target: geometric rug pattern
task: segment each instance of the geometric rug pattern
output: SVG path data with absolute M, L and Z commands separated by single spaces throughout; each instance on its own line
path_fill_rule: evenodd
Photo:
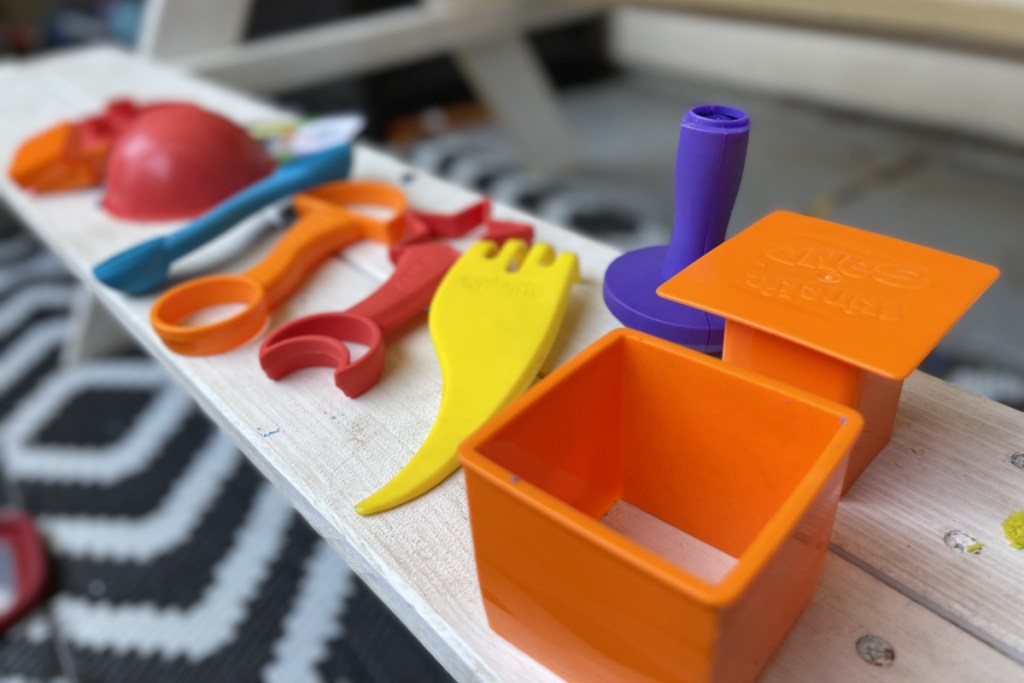
M 47 543 L 54 571 L 54 587 L 46 603 L 0 638 L 0 683 L 219 683 L 233 681 L 276 683 L 448 682 L 452 679 L 170 379 L 156 363 L 140 355 L 124 355 L 60 369 L 57 362 L 74 291 L 72 281 L 50 254 L 9 224 L 0 233 L 0 503 L 31 513 Z

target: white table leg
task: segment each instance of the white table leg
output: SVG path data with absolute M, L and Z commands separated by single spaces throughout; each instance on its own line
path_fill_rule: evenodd
M 550 84 L 533 51 L 522 36 L 532 13 L 538 16 L 533 21 L 544 23 L 544 3 L 529 3 L 518 0 L 427 0 L 419 7 L 295 31 L 291 34 L 248 44 L 240 42 L 253 0 L 173 0 L 152 0 L 147 7 L 139 49 L 144 55 L 186 62 L 192 68 L 249 88 L 272 89 L 282 78 L 292 86 L 331 75 L 360 72 L 396 61 L 395 54 L 404 54 L 399 63 L 430 54 L 435 48 L 448 46 L 475 93 L 497 116 L 526 165 L 538 171 L 562 170 L 572 165 L 573 155 L 568 129 Z M 600 2 L 577 9 L 585 14 L 599 10 Z M 556 10 L 549 20 L 560 20 Z M 494 25 L 495 19 L 508 25 Z
M 456 62 L 476 94 L 485 102 L 509 135 L 512 143 L 528 167 L 542 171 L 555 171 L 565 169 L 573 163 L 574 157 L 571 135 L 550 83 L 531 47 L 522 36 L 513 34 L 508 36 L 459 49 L 454 52 Z
M 84 288 L 79 288 L 72 304 L 67 336 L 60 354 L 60 364 L 66 366 L 71 366 L 92 358 L 125 350 L 132 347 L 134 343 L 132 338 L 97 299 L 94 295 Z

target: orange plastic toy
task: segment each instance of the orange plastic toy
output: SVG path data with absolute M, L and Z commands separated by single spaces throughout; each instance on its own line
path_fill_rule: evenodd
M 633 329 L 611 332 L 546 377 L 461 445 L 479 580 L 490 627 L 568 681 L 631 683 L 656 681 L 738 683 L 755 680 L 813 594 L 830 537 L 848 451 L 863 425 L 855 410 Z
M 108 154 L 117 136 L 142 114 L 164 105 L 152 105 L 141 107 L 128 100 L 114 100 L 101 114 L 74 122 L 62 122 L 24 141 L 17 151 L 9 169 L 12 179 L 25 189 L 39 193 L 76 189 L 94 186 L 103 180 Z
M 183 283 L 168 291 L 156 301 L 151 311 L 151 321 L 157 333 L 172 350 L 185 355 L 211 355 L 231 350 L 258 335 L 264 327 L 271 311 L 295 292 L 310 273 L 329 256 L 355 241 L 368 238 L 389 244 L 400 238 L 404 230 L 401 214 L 406 210 L 406 198 L 399 189 L 384 183 L 340 181 L 326 184 L 295 197 L 294 206 L 301 218 L 281 239 L 267 258 L 242 275 L 210 275 Z M 227 304 L 242 304 L 242 310 L 228 318 L 206 325 L 183 325 L 184 320 L 206 308 Z M 392 217 L 383 221 L 363 215 L 348 207 L 355 205 L 384 207 L 392 212 Z
M 776 211 L 704 256 L 658 289 L 659 295 L 727 318 L 722 359 L 858 409 L 865 417 L 865 432 L 852 451 L 843 491 L 848 489 L 890 438 L 903 381 L 999 274 L 994 267 L 896 239 L 797 214 Z

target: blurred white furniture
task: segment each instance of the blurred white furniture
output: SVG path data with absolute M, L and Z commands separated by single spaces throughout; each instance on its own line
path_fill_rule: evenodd
M 245 42 L 243 34 L 253 0 L 148 0 L 139 46 L 140 53 L 162 60 L 178 63 L 200 74 L 246 90 L 262 92 L 294 88 L 334 78 L 352 76 L 449 52 L 479 98 L 488 105 L 508 132 L 526 164 L 541 170 L 558 170 L 572 163 L 571 138 L 545 74 L 523 36 L 527 30 L 556 25 L 595 13 L 608 3 L 601 0 L 581 0 L 553 3 L 530 0 L 425 0 L 416 6 L 387 10 Z
M 615 61 L 628 67 L 651 68 L 823 103 L 847 109 L 1024 145 L 1024 2 L 1017 0 L 644 0 L 617 3 L 607 0 L 422 0 L 420 4 L 246 42 L 241 41 L 252 0 L 148 0 L 140 47 L 142 54 L 182 64 L 196 72 L 250 91 L 278 90 L 391 66 L 442 53 L 451 53 L 467 80 L 504 126 L 526 164 L 540 170 L 561 170 L 573 164 L 571 137 L 546 78 L 523 36 L 526 31 L 577 19 L 614 5 L 609 44 Z
M 615 12 L 611 30 L 612 58 L 628 67 L 652 69 L 836 106 L 844 110 L 877 115 L 1010 143 L 1024 144 L 1024 5 L 1017 0 L 646 0 L 628 3 Z

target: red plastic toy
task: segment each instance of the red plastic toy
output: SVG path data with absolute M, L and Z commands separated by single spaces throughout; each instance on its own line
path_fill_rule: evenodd
M 335 367 L 335 384 L 348 396 L 355 397 L 370 389 L 377 381 L 383 369 L 384 355 L 383 339 L 386 333 L 403 325 L 425 309 L 448 270 L 459 257 L 459 252 L 444 243 L 410 245 L 399 257 L 396 269 L 390 278 L 368 298 L 346 311 L 316 314 L 297 319 L 279 328 L 267 337 L 260 349 L 260 363 L 269 378 L 277 380 L 298 369 L 316 366 Z M 367 345 L 368 349 L 362 357 L 352 363 L 345 342 Z
M 171 220 L 196 216 L 271 172 L 275 164 L 259 143 L 250 137 L 246 131 L 226 118 L 190 104 L 174 104 L 156 108 L 137 118 L 118 138 L 111 152 L 106 171 L 107 189 L 103 199 L 103 207 L 118 217 L 136 220 Z
M 0 635 L 19 620 L 41 600 L 45 591 L 49 575 L 48 560 L 41 540 L 30 517 L 23 513 L 9 510 L 0 512 L 0 546 L 4 547 L 9 554 L 13 570 L 12 575 L 14 580 L 13 599 L 9 604 L 0 606 Z

